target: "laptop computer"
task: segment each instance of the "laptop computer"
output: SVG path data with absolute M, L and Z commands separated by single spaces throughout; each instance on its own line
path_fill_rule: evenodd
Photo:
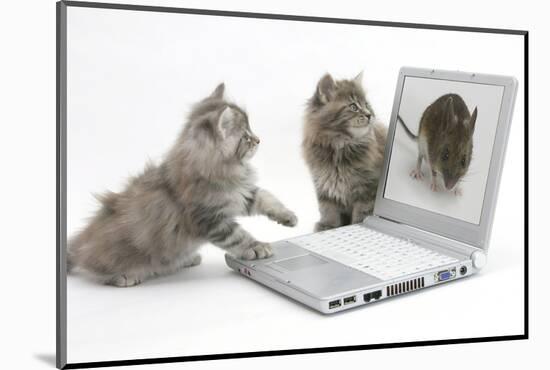
M 517 81 L 514 77 L 403 67 L 399 73 L 382 169 L 373 214 L 360 223 L 284 240 L 272 243 L 274 255 L 267 259 L 247 261 L 225 255 L 228 266 L 241 274 L 325 314 L 333 313 L 467 277 L 480 271 L 486 263 L 488 246 L 509 129 L 517 88 Z

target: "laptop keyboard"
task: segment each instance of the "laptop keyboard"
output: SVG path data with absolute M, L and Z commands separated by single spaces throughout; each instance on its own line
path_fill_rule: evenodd
M 374 276 L 383 280 L 387 280 L 418 272 L 436 267 L 458 262 L 458 260 L 423 247 L 410 241 L 378 232 L 360 225 L 351 225 L 287 240 L 290 242 L 320 255 Z

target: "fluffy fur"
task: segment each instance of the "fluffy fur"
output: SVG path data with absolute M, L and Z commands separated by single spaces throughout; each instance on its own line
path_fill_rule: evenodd
M 327 73 L 318 83 L 314 94 L 307 104 L 304 129 L 303 153 L 310 170 L 316 190 L 321 218 L 315 226 L 316 232 L 362 221 L 366 216 L 372 213 L 383 160 L 387 128 L 376 121 L 375 113 L 367 100 L 362 85 L 362 73 L 351 80 L 335 80 Z
M 104 283 L 124 287 L 138 284 L 151 276 L 172 273 L 183 267 L 198 265 L 201 260 L 197 250 L 208 241 L 239 258 L 248 259 L 264 258 L 273 255 L 269 244 L 256 240 L 235 221 L 236 216 L 262 214 L 283 225 L 294 226 L 297 221 L 296 216 L 268 192 L 255 186 L 255 173 L 247 161 L 256 151 L 259 140 L 251 131 L 246 113 L 239 107 L 226 101 L 223 96 L 225 87 L 221 83 L 212 94 L 194 106 L 186 124 L 176 143 L 160 165 L 148 164 L 142 174 L 130 179 L 125 189 L 119 193 L 108 192 L 99 197 L 101 207 L 86 227 L 71 240 L 68 247 L 68 268 L 83 271 Z

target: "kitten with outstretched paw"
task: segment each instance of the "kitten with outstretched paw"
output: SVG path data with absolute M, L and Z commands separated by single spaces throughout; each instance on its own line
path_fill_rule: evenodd
M 269 192 L 255 185 L 256 175 L 248 160 L 256 153 L 260 140 L 251 130 L 248 116 L 244 110 L 224 98 L 225 84 L 220 84 L 213 93 L 195 105 L 181 134 L 163 161 L 158 165 L 149 164 L 141 174 L 130 179 L 125 189 L 118 193 L 109 192 L 98 197 L 101 207 L 85 228 L 71 239 L 68 246 L 68 270 L 80 270 L 104 283 L 121 287 L 135 286 L 150 277 L 174 272 L 181 268 L 199 265 L 202 259 L 197 252 L 200 246 L 209 242 L 240 258 L 248 260 L 271 257 L 273 253 L 270 244 L 258 241 L 235 221 L 236 217 L 248 215 L 265 215 L 274 221 L 286 226 L 296 226 L 297 217 Z

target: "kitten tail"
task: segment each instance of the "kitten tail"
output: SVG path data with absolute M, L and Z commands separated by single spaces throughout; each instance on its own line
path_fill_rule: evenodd
M 79 251 L 86 242 L 85 230 L 79 232 L 79 233 L 75 235 L 68 241 L 66 251 L 66 272 L 70 274 L 78 264 L 77 258 Z
M 66 270 L 67 273 L 71 273 L 74 267 L 74 262 L 70 254 L 68 253 L 67 252 Z
M 69 241 L 67 245 L 66 254 L 66 271 L 67 273 L 71 273 L 74 268 L 76 264 L 74 253 L 70 253 L 80 246 L 80 235 L 77 235 L 77 236 Z

